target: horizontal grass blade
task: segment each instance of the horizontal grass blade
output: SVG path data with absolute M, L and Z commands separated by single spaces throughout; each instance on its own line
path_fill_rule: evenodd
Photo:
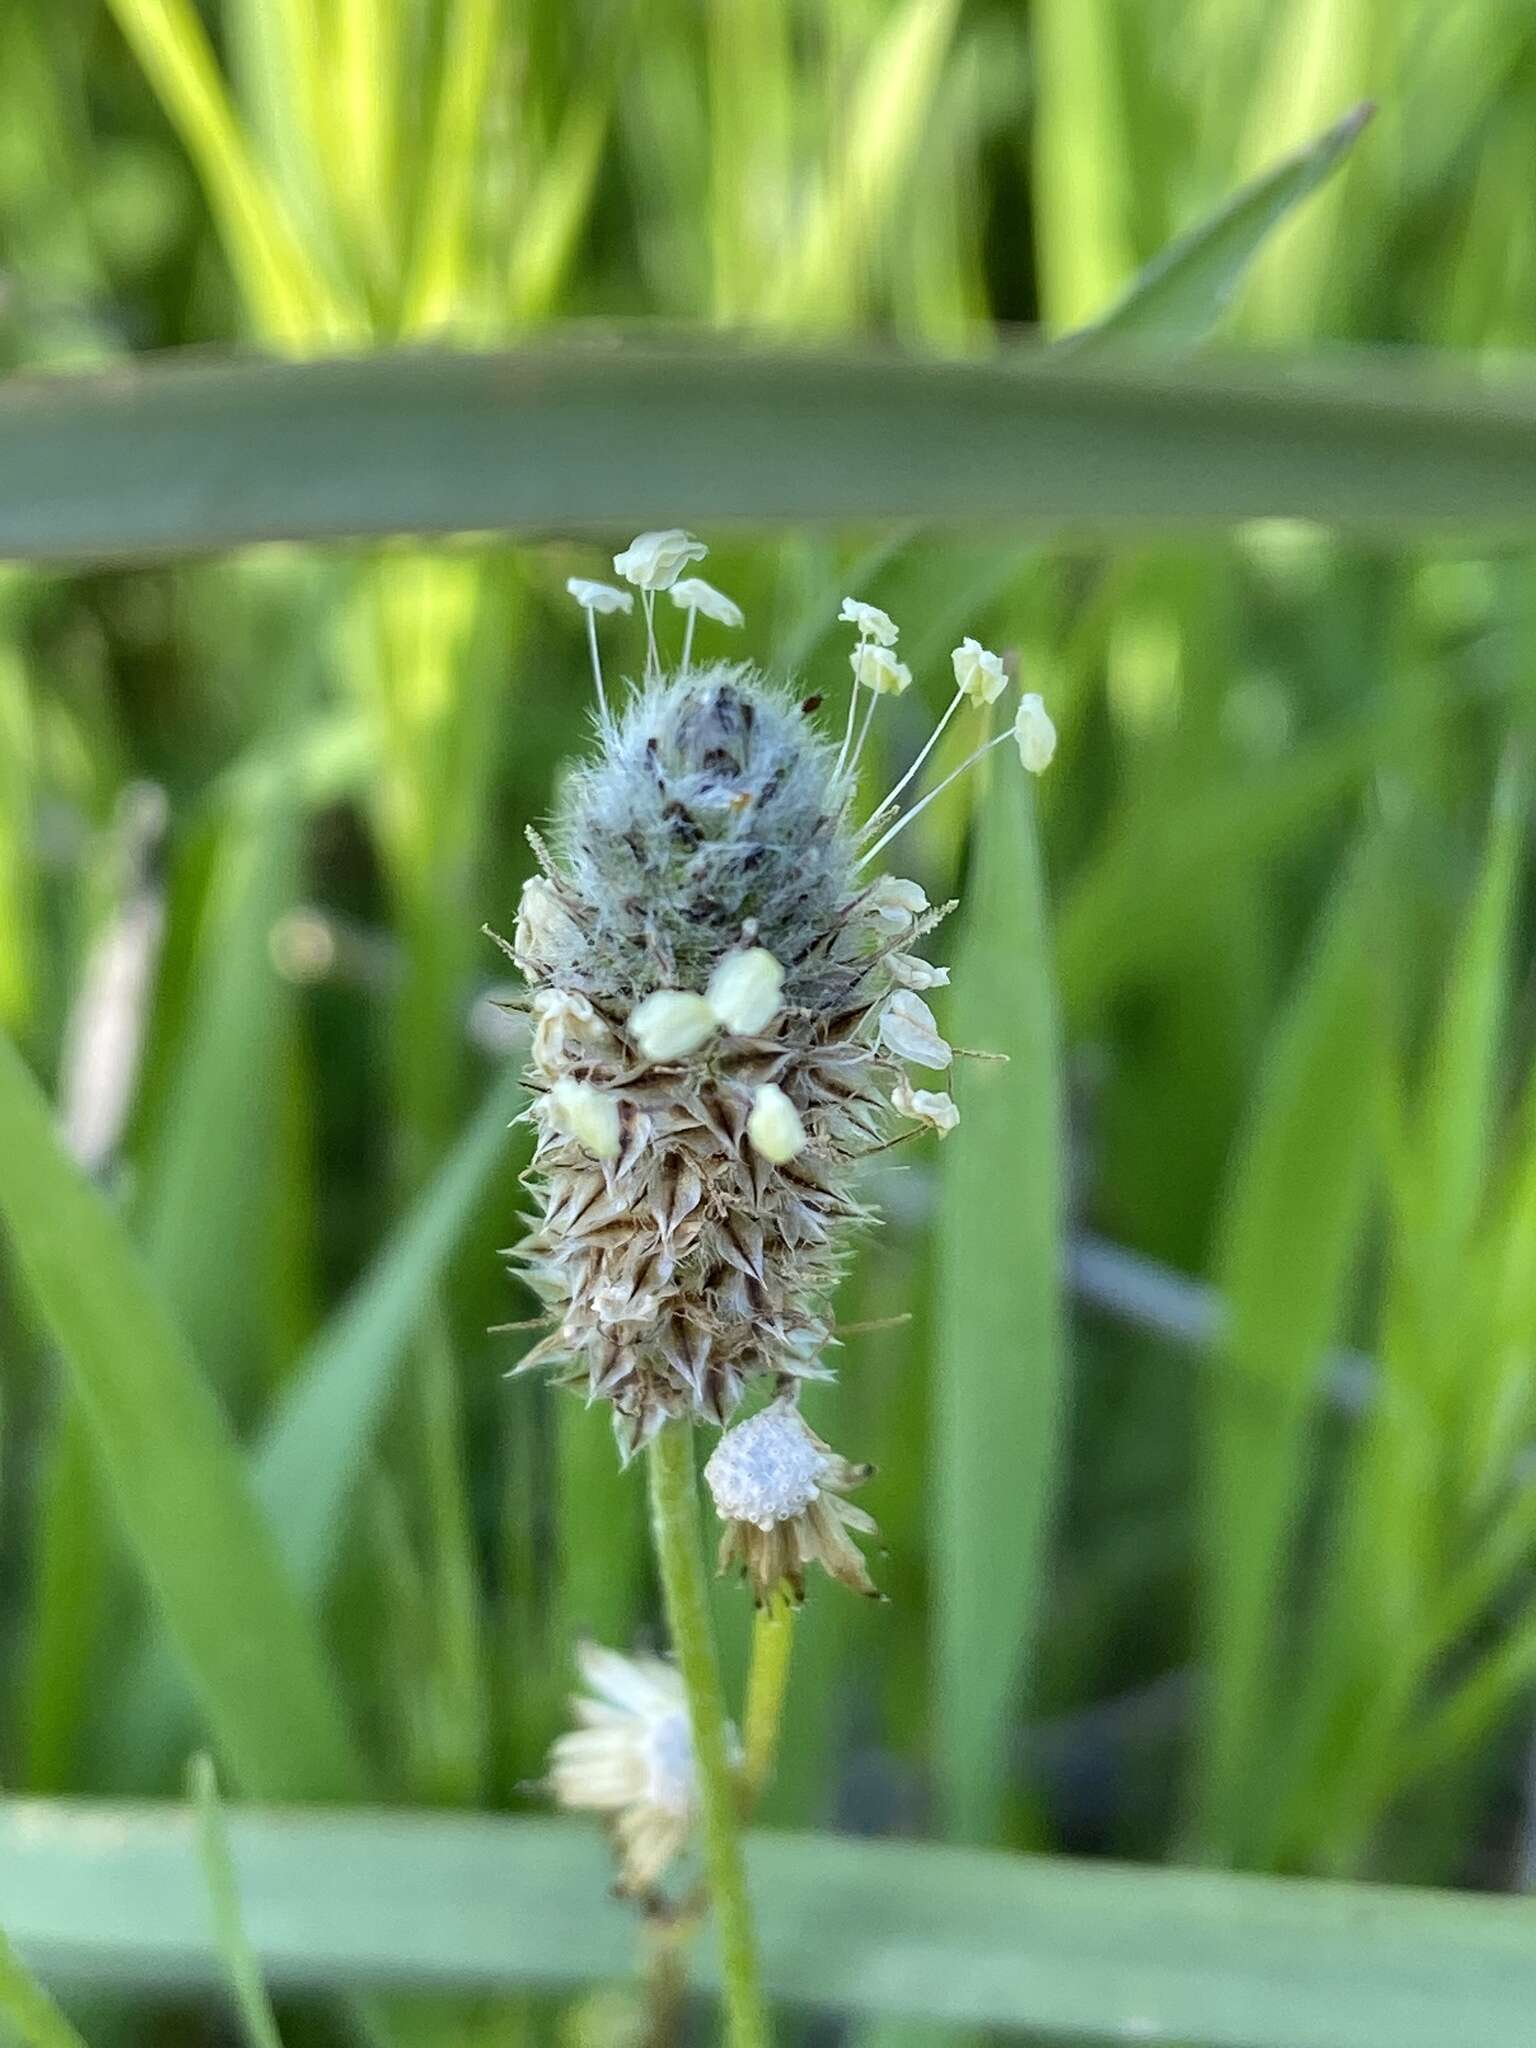
M 1225 312 L 1251 264 L 1275 228 L 1330 176 L 1371 118 L 1374 108 L 1368 103 L 1356 108 L 1312 143 L 1241 189 L 1214 215 L 1168 246 L 1135 280 L 1126 294 L 1099 320 L 1062 343 L 1080 351 L 1122 338 L 1185 345 L 1201 338 Z
M 1265 515 L 1302 518 L 1389 534 L 1516 532 L 1536 524 L 1536 379 L 1485 378 L 1441 358 L 1332 357 L 1326 365 L 1205 359 L 1196 364 L 1022 350 L 987 363 L 919 362 L 887 354 L 757 352 L 730 346 L 567 341 L 500 355 L 406 352 L 296 364 L 165 359 L 100 375 L 0 385 L 0 556 L 128 560 L 274 539 L 481 531 L 631 530 L 687 514 L 693 523 L 882 519 L 978 527 L 1000 520 L 1038 527 L 1200 529 Z
M 0 1037 L 0 1219 L 25 1285 L 82 1405 L 121 1525 L 231 1771 L 241 1784 L 271 1799 L 358 1795 L 363 1781 L 328 1675 L 316 1627 L 287 1576 L 251 1486 L 243 1456 L 214 1397 L 144 1273 L 117 1215 L 66 1154 L 49 1106 L 10 1042 Z
M 769 1985 L 780 1999 L 856 2012 L 1228 2048 L 1445 2048 L 1448 2041 L 1476 2041 L 1479 2048 L 1527 2048 L 1536 1980 L 1528 1901 L 1098 1863 L 836 1837 L 758 1834 L 748 1844 Z M 609 1869 L 598 1830 L 564 1822 L 456 1814 L 229 1812 L 228 1825 L 249 1939 L 272 1987 L 365 1984 L 460 1986 L 566 1985 L 629 1973 L 636 1939 L 632 1919 L 606 1895 Z M 185 1808 L 23 1801 L 0 1805 L 0 1915 L 36 1968 L 50 1978 L 111 1987 L 218 1982 L 192 1814 Z

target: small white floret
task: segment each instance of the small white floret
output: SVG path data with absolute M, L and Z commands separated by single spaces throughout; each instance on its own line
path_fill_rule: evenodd
M 600 614 L 631 613 L 633 609 L 633 594 L 603 582 L 571 576 L 566 583 L 566 590 L 584 610 Z
M 898 628 L 888 614 L 879 607 L 845 596 L 839 614 L 840 621 L 854 624 L 864 638 L 874 641 L 884 648 L 894 647 L 898 638 Z
M 880 1023 L 880 1039 L 897 1057 L 927 1068 L 940 1069 L 949 1067 L 953 1057 L 951 1048 L 939 1033 L 933 1013 L 918 994 L 899 988 L 887 1001 Z
M 745 623 L 742 609 L 723 593 L 702 578 L 681 578 L 670 586 L 667 594 L 679 609 L 699 612 L 709 619 L 731 628 L 739 628 Z
M 735 1034 L 751 1036 L 763 1031 L 780 1009 L 784 970 L 770 951 L 758 947 L 729 954 L 713 971 L 705 998 L 719 1024 Z
M 628 1034 L 646 1061 L 667 1061 L 684 1057 L 706 1042 L 719 1027 L 715 1012 L 704 997 L 684 991 L 661 990 L 644 999 L 632 1012 L 628 1024 Z
M 579 1143 L 596 1158 L 607 1160 L 616 1159 L 620 1150 L 620 1115 L 617 1101 L 592 1084 L 565 1077 L 555 1082 L 546 1098 L 546 1114 L 552 1128 Z
M 1038 776 L 1050 765 L 1056 750 L 1057 738 L 1056 730 L 1040 696 L 1034 692 L 1022 696 L 1013 729 L 1021 760 L 1026 770 Z
M 917 883 L 900 877 L 883 875 L 872 886 L 866 899 L 867 907 L 881 924 L 894 931 L 904 931 L 928 910 L 929 904 L 925 893 Z
M 975 703 L 983 705 L 992 703 L 1005 689 L 1008 680 L 1001 657 L 985 648 L 972 637 L 967 636 L 951 654 L 952 666 L 958 691 Z
M 950 984 L 950 970 L 912 955 L 897 952 L 887 955 L 886 965 L 898 986 L 921 992 Z
M 626 581 L 643 590 L 654 591 L 668 589 L 688 564 L 703 559 L 709 552 L 707 546 L 681 528 L 647 532 L 637 536 L 628 549 L 613 557 L 615 571 Z
M 784 1165 L 804 1149 L 808 1141 L 802 1120 L 792 1101 L 777 1085 L 769 1083 L 756 1088 L 747 1126 L 747 1135 L 754 1149 L 764 1158 L 776 1165 Z
M 876 694 L 901 694 L 910 686 L 912 678 L 910 669 L 883 646 L 871 641 L 861 641 L 849 657 L 856 684 L 862 685 Z
M 912 1088 L 904 1077 L 892 1089 L 891 1105 L 899 1114 L 929 1126 L 942 1138 L 955 1128 L 960 1120 L 958 1107 L 947 1093 Z

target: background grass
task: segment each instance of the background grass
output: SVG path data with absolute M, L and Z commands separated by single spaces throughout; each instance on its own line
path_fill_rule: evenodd
M 1077 1964 L 1048 1997 L 1031 1971 L 1032 1863 L 831 1866 L 766 1843 L 795 1887 L 825 1880 L 873 1959 L 841 1974 L 781 1906 L 769 1956 L 781 1992 L 871 2013 L 824 2029 L 1019 2022 L 1081 2038 L 1150 2019 L 1160 2039 L 1403 2042 L 1402 1944 L 1424 1941 L 1489 2041 L 1508 2020 L 1507 1935 L 1513 1908 L 1359 1899 L 1363 1992 L 1345 2011 L 1312 1920 L 1282 1953 L 1311 1994 L 1264 1989 L 1291 1895 L 1079 1870 L 1066 1854 L 1506 1891 L 1530 1881 L 1536 1130 L 1526 892 L 1533 615 L 1528 531 L 1536 249 L 1525 149 L 1536 107 L 1536 12 L 1523 0 L 1450 11 L 1421 0 L 867 0 L 512 9 L 494 0 L 61 0 L 0 16 L 0 355 L 10 370 L 105 373 L 57 398 L 0 390 L 6 552 L 86 561 L 0 571 L 0 1026 L 0 1371 L 0 1767 L 21 1839 L 66 1842 L 48 1916 L 18 1917 L 41 1864 L 0 1870 L 0 1916 L 51 1970 L 90 1951 L 94 1983 L 68 1995 L 90 2040 L 213 2039 L 229 2022 L 154 1937 L 154 1887 L 109 1939 L 82 1837 L 33 1795 L 179 1795 L 189 1752 L 211 1744 L 228 1794 L 500 1811 L 526 1805 L 586 1630 L 623 1644 L 657 1619 L 636 1482 L 616 1474 L 605 1419 L 507 1370 L 519 1340 L 485 1332 L 528 1311 L 493 1254 L 515 1233 L 520 1146 L 485 921 L 507 925 L 559 764 L 586 734 L 585 652 L 563 588 L 646 520 L 721 518 L 711 570 L 747 610 L 750 649 L 830 695 L 846 671 L 831 620 L 846 589 L 891 609 L 920 682 L 877 734 L 871 791 L 919 745 L 962 631 L 1016 650 L 1063 732 L 1034 817 L 982 782 L 937 805 L 903 845 L 931 898 L 964 893 L 947 1022 L 1016 1056 L 1004 1077 L 966 1075 L 962 1132 L 873 1179 L 888 1222 L 863 1253 L 839 1314 L 911 1322 L 851 1340 L 813 1419 L 850 1455 L 874 1459 L 890 1607 L 866 1611 L 820 1586 L 805 1615 L 771 1823 L 1052 1851 Z M 314 1894 L 286 2040 L 622 2041 L 631 2008 L 578 1987 L 625 1953 L 593 1882 L 594 1934 L 573 1910 L 490 1975 L 421 1949 L 416 1981 L 495 1981 L 494 1995 L 331 2007 L 312 1994 L 359 1974 L 356 1926 Z M 487 408 L 430 364 L 118 376 L 151 350 L 236 343 L 305 358 L 428 343 L 555 349 L 568 407 Z M 707 328 L 943 356 L 948 378 L 766 368 Z M 215 552 L 225 539 L 475 523 L 532 537 Z M 1171 1942 L 1194 1999 L 1105 1976 L 1089 1936 L 1105 1910 L 1135 1956 Z M 492 1867 L 512 1913 L 587 1851 L 513 1830 Z M 282 1956 L 283 1865 L 234 1822 L 258 1956 Z M 22 2039 L 67 2040 L 60 2022 L 5 1961 L 0 1999 Z M 219 1878 L 218 1937 L 257 2028 L 238 1907 Z M 1056 366 L 1008 365 L 1015 322 L 1064 341 Z M 404 1883 L 413 1820 L 369 1850 L 314 1823 Z M 229 1867 L 211 1773 L 197 1781 L 209 1867 Z M 815 411 L 857 393 L 869 463 Z M 992 1979 L 963 1944 L 969 1899 L 990 1903 Z M 611 331 L 651 320 L 688 337 L 609 352 Z M 977 494 L 947 421 L 980 419 Z M 597 502 L 572 489 L 571 450 L 597 446 Z M 746 1615 L 722 1589 L 727 1662 L 740 1669 Z

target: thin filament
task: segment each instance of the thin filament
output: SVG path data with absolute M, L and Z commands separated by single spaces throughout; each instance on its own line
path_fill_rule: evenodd
M 857 700 L 858 684 L 856 674 L 851 682 L 847 721 L 842 743 L 834 770 L 834 777 L 841 775 L 843 770 L 852 737 Z
M 903 776 L 877 808 L 873 815 L 877 816 L 892 806 L 918 773 L 940 738 L 961 701 L 963 693 L 958 690 L 920 752 Z
M 850 777 L 855 776 L 860 758 L 871 727 L 874 714 L 878 705 L 880 693 L 872 690 L 870 694 L 870 701 L 860 728 L 858 739 L 848 764 L 848 773 Z
M 586 613 L 589 647 L 602 722 L 605 727 L 609 725 L 610 719 L 601 666 L 594 609 L 587 606 Z
M 681 659 L 681 668 L 685 671 L 689 668 L 697 610 L 693 607 L 688 607 L 687 616 Z
M 1012 737 L 1011 731 L 1005 731 L 982 745 L 902 817 L 893 824 L 859 860 L 855 865 L 860 868 L 874 858 L 902 831 L 911 823 L 945 790 L 995 747 Z
M 642 604 L 647 636 L 647 676 L 659 676 L 661 672 L 654 626 L 654 615 L 655 595 L 653 591 L 647 590 L 642 593 Z

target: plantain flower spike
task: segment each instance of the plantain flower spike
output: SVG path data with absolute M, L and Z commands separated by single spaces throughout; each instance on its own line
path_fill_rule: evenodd
M 832 1577 L 869 1598 L 880 1597 L 850 1532 L 873 1537 L 879 1532 L 872 1518 L 844 1497 L 872 1474 L 869 1465 L 856 1466 L 839 1456 L 805 1423 L 792 1397 L 782 1396 L 754 1416 L 725 1433 L 705 1466 L 705 1478 L 724 1528 L 719 1563 L 722 1572 L 739 1565 L 750 1582 L 757 1604 L 766 1606 L 781 1587 L 797 1601 L 804 1598 L 806 1567 L 817 1563 Z
M 665 664 L 651 601 L 705 550 L 676 529 L 643 536 L 614 560 L 620 577 L 641 591 L 646 637 L 644 679 L 600 711 L 591 755 L 568 776 L 549 845 L 534 840 L 540 871 L 526 884 L 511 951 L 526 981 L 534 1029 L 529 1082 L 537 1144 L 527 1179 L 535 1214 L 513 1257 L 545 1307 L 548 1329 L 517 1369 L 551 1368 L 562 1382 L 609 1408 L 625 1461 L 673 1417 L 725 1427 L 749 1388 L 783 1397 L 748 1429 L 803 1433 L 792 1399 L 803 1380 L 830 1377 L 831 1301 L 854 1233 L 872 1220 L 858 1189 L 859 1160 L 915 1121 L 942 1134 L 954 1121 L 950 1098 L 926 1091 L 916 1071 L 947 1068 L 952 1054 L 920 992 L 941 990 L 947 977 L 917 951 L 941 916 L 916 883 L 869 870 L 847 730 L 841 752 L 814 727 L 795 694 L 746 663 Z M 907 677 L 888 649 L 896 627 L 879 609 L 849 599 L 843 611 L 860 639 L 853 698 L 871 706 Z M 800 1554 L 801 1533 L 783 1537 L 793 1571 L 822 1553 L 853 1571 L 828 1530 L 851 1525 L 833 1502 L 851 1466 L 820 1467 L 820 1511 L 806 1524 L 823 1548 Z M 699 592 L 677 589 L 690 622 Z

